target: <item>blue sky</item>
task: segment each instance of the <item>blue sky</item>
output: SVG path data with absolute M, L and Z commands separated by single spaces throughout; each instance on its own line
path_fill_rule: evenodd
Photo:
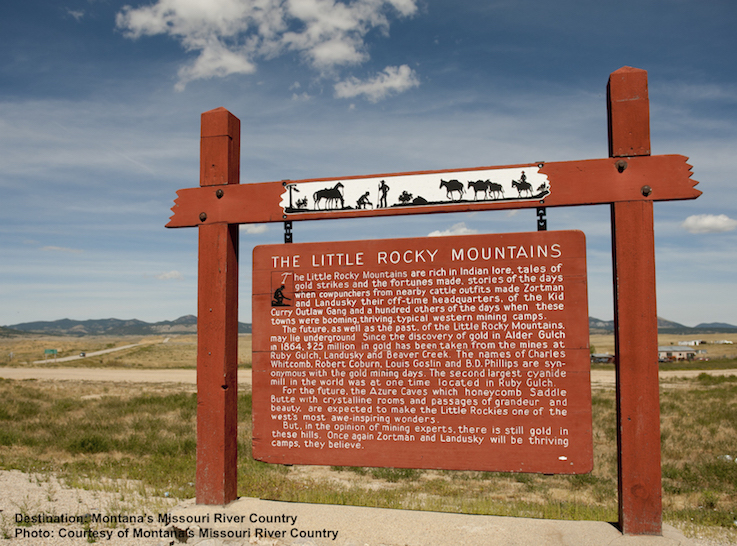
M 168 320 L 196 312 L 197 229 L 164 229 L 177 189 L 198 186 L 200 113 L 223 105 L 242 120 L 241 183 L 607 157 L 605 90 L 609 74 L 625 65 L 644 69 L 649 73 L 653 154 L 686 154 L 704 194 L 695 201 L 655 203 L 658 315 L 688 325 L 716 321 L 737 324 L 737 186 L 733 164 L 737 151 L 737 4 L 729 0 L 508 1 L 446 0 L 157 0 L 128 3 L 109 0 L 4 2 L 0 15 L 0 326 L 38 320 L 109 318 Z M 497 233 L 535 230 L 535 210 L 415 216 L 400 220 L 372 219 L 296 223 L 295 242 L 359 239 L 451 233 Z M 609 208 L 599 206 L 548 209 L 549 229 L 582 229 L 587 237 L 590 316 L 612 319 Z M 250 322 L 251 247 L 283 240 L 281 224 L 242 226 L 240 320 Z

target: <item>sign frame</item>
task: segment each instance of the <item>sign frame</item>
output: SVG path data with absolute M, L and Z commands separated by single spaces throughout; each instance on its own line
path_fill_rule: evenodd
M 198 390 L 197 435 L 197 504 L 223 505 L 235 500 L 237 459 L 236 436 L 237 356 L 238 224 L 348 217 L 581 205 L 610 203 L 612 236 L 616 369 L 619 527 L 625 535 L 662 535 L 662 505 L 653 208 L 654 200 L 696 199 L 699 195 L 684 156 L 651 156 L 647 71 L 624 66 L 610 75 L 607 90 L 609 158 L 555 163 L 534 162 L 523 166 L 538 166 L 551 182 L 551 193 L 540 201 L 447 203 L 434 206 L 286 214 L 280 203 L 288 181 L 239 185 L 240 161 L 240 121 L 223 107 L 201 114 L 200 188 L 179 190 L 168 227 L 199 227 L 197 386 Z

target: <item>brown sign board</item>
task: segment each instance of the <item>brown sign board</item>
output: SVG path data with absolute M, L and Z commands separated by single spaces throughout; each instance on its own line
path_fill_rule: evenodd
M 593 465 L 586 281 L 585 242 L 582 231 L 563 231 L 409 239 L 399 239 L 259 246 L 254 249 L 253 300 L 253 454 L 256 459 L 272 463 L 427 468 L 572 474 L 590 471 Z

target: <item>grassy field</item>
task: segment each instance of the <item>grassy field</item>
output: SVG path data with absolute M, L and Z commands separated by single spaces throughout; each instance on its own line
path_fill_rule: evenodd
M 0 468 L 60 475 L 69 486 L 91 488 L 108 479 L 138 480 L 151 497 L 164 495 L 183 499 L 194 497 L 196 394 L 188 387 L 0 380 Z M 612 390 L 594 390 L 593 397 L 595 466 L 591 474 L 576 476 L 548 476 L 524 474 L 368 468 L 284 467 L 255 462 L 250 456 L 251 418 L 251 393 L 241 393 L 239 400 L 239 495 L 281 500 L 533 517 L 616 521 L 616 452 L 614 394 Z M 665 385 L 661 392 L 663 460 L 664 519 L 683 528 L 717 528 L 737 542 L 737 490 L 737 376 L 715 378 L 706 375 Z
M 54 336 L 28 336 L 9 338 L 0 338 L 0 366 L 49 367 L 105 367 L 128 368 L 196 368 L 196 335 L 179 335 L 177 336 L 127 336 L 123 337 L 87 336 L 78 338 Z M 126 346 L 140 343 L 140 346 L 121 350 L 103 355 L 89 357 L 68 362 L 58 362 L 52 357 L 45 358 L 44 349 L 57 349 L 59 358 Z M 238 339 L 239 366 L 249 367 L 251 363 L 251 334 L 241 334 Z
M 698 355 L 698 357 L 711 360 L 732 360 L 737 359 L 737 333 L 703 334 L 666 334 L 660 333 L 658 336 L 658 346 L 678 345 L 678 342 L 682 342 L 694 340 L 704 340 L 706 343 L 691 348 L 705 351 L 703 355 Z M 596 353 L 614 353 L 614 334 L 592 334 L 590 337 L 590 344 Z M 718 344 L 714 342 L 724 340 L 731 341 L 733 344 Z
M 92 488 L 116 479 L 136 480 L 152 499 L 163 495 L 182 499 L 194 497 L 196 396 L 193 386 L 23 381 L 0 380 L 0 468 L 59 475 L 70 486 Z M 617 510 L 615 397 L 612 389 L 593 390 L 594 443 L 594 471 L 587 475 L 567 476 L 373 468 L 285 467 L 255 462 L 251 457 L 251 397 L 248 391 L 239 395 L 239 495 L 281 500 L 549 518 L 616 521 Z M 697 379 L 664 381 L 661 390 L 664 520 L 685 530 L 705 528 L 720 533 L 720 539 L 737 543 L 737 377 L 710 377 L 704 374 Z M 166 344 L 162 338 L 13 338 L 0 340 L 1 365 L 18 365 L 42 358 L 44 348 L 58 348 L 60 356 L 143 342 L 143 346 L 59 365 L 135 368 L 190 368 L 196 365 L 196 336 L 172 336 Z M 708 344 L 710 360 L 696 364 L 701 367 L 737 367 L 734 346 Z M 251 336 L 239 336 L 239 365 L 250 366 Z M 597 352 L 606 352 L 613 337 L 592 337 Z M 670 344 L 680 339 L 671 335 L 660 342 Z

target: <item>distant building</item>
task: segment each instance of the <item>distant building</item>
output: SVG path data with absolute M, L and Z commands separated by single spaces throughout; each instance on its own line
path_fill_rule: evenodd
M 687 348 L 683 346 L 662 346 L 658 348 L 658 357 L 659 361 L 663 362 L 687 360 L 692 360 L 697 352 L 693 349 Z
M 697 346 L 702 344 L 706 344 L 706 341 L 702 340 L 690 340 L 688 341 L 679 341 L 678 344 L 680 346 Z
M 615 359 L 615 355 L 605 353 L 601 354 L 591 354 L 591 363 L 614 363 Z

